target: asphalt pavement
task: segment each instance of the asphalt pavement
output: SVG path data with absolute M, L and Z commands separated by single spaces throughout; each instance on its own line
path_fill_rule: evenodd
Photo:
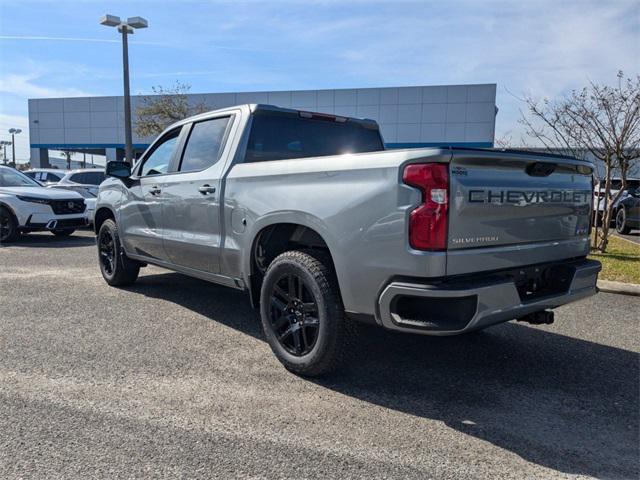
M 638 230 L 633 230 L 628 234 L 624 235 L 616 232 L 614 235 L 630 241 L 640 245 L 640 231 Z
M 454 478 L 637 478 L 640 474 L 640 297 L 603 294 L 556 310 L 556 324 L 536 327 L 510 322 L 477 334 L 447 338 L 428 338 L 363 327 L 349 368 L 321 380 L 300 379 L 282 368 L 264 341 L 255 315 L 245 294 L 156 268 L 145 268 L 135 286 L 124 289 L 109 288 L 99 275 L 93 237 L 86 232 L 63 240 L 48 234 L 31 234 L 17 244 L 0 247 L 0 478 Z

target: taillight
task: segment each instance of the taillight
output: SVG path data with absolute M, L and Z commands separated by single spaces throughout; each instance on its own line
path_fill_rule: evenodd
M 403 173 L 403 181 L 408 185 L 419 188 L 422 192 L 422 204 L 410 213 L 409 228 L 409 242 L 412 248 L 420 250 L 446 250 L 447 243 L 449 180 L 448 165 L 440 163 L 428 163 L 426 164 L 411 164 L 406 166 Z

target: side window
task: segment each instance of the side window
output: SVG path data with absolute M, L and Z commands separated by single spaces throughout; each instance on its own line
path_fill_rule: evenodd
M 179 169 L 182 172 L 205 170 L 215 164 L 218 160 L 222 151 L 225 132 L 230 119 L 230 117 L 223 117 L 199 122 L 194 124 L 190 133 L 183 155 Z
M 82 173 L 78 173 L 73 175 L 72 175 L 69 177 L 69 181 L 80 184 L 84 184 L 85 182 L 84 174 Z
M 46 173 L 46 181 L 51 182 L 59 182 L 61 179 L 62 178 L 52 173 Z M 45 180 L 44 175 L 43 173 L 43 181 Z
M 94 185 L 100 185 L 104 180 L 105 176 L 103 173 L 99 172 L 88 172 L 84 173 L 83 183 L 85 184 Z
M 167 173 L 171 162 L 181 128 L 178 128 L 168 133 L 154 149 L 144 160 L 140 172 L 140 176 L 147 176 Z

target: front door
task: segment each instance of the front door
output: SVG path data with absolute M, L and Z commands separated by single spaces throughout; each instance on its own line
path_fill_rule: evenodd
M 196 122 L 186 127 L 189 131 L 184 134 L 186 141 L 181 157 L 176 163 L 177 171 L 164 177 L 162 186 L 163 204 L 164 245 L 171 262 L 179 266 L 215 273 L 219 272 L 219 258 L 222 239 L 221 230 L 221 179 L 224 169 L 226 151 L 225 146 L 233 116 L 228 115 Z
M 124 243 L 125 250 L 129 253 L 163 261 L 168 261 L 163 242 L 163 202 L 165 198 L 163 190 L 163 183 L 169 170 L 178 145 L 178 140 L 181 127 L 169 132 L 161 138 L 157 142 L 142 160 L 133 177 L 131 186 L 127 188 L 126 197 L 121 206 L 120 210 L 119 227 L 124 233 L 121 237 Z

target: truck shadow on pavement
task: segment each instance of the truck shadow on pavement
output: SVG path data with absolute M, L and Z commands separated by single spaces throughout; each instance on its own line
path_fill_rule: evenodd
M 361 326 L 349 367 L 326 378 L 309 380 L 318 385 L 367 402 L 412 415 L 441 421 L 451 428 L 509 451 L 530 462 L 569 474 L 587 475 L 602 478 L 638 478 L 639 460 L 640 365 L 639 355 L 633 352 L 553 333 L 553 327 L 533 328 L 508 322 L 476 334 L 444 338 L 428 337 L 395 333 L 369 326 Z M 259 322 L 245 294 L 172 273 L 143 276 L 129 291 L 175 303 L 253 337 L 262 338 Z M 472 445 L 468 455 L 475 456 Z

